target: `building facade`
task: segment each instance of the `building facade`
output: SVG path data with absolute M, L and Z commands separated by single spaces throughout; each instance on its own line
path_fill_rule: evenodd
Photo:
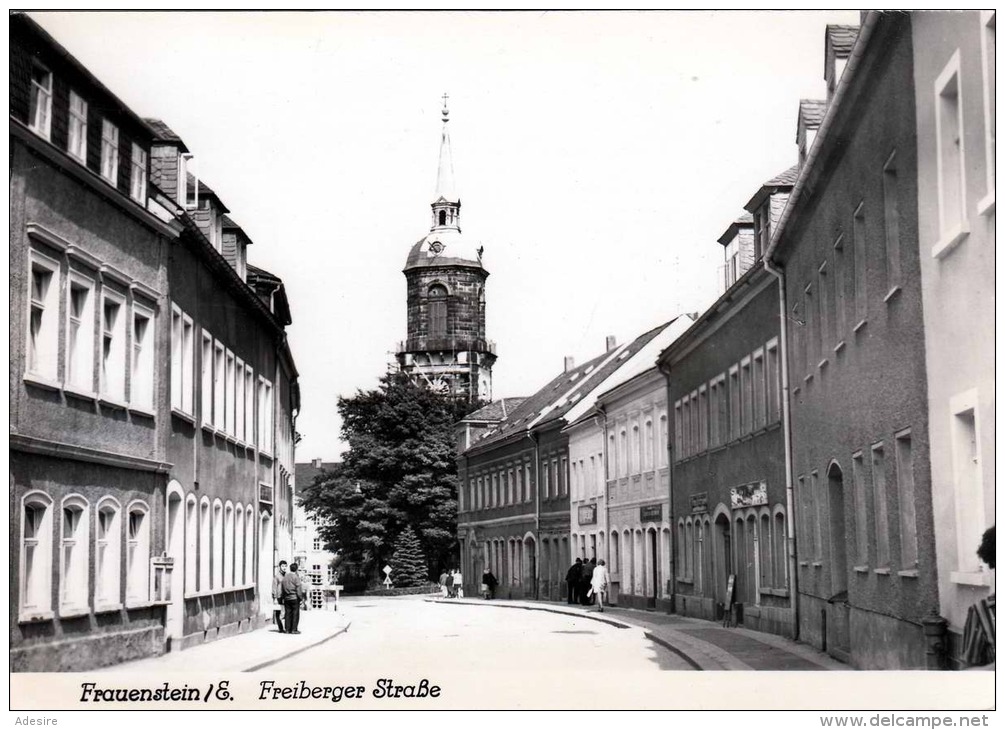
M 918 229 L 921 287 L 924 310 L 931 474 L 940 615 L 949 623 L 949 657 L 952 667 L 964 666 L 962 637 L 969 607 L 995 592 L 994 573 L 975 556 L 983 531 L 994 523 L 995 500 L 994 475 L 995 413 L 994 351 L 995 193 L 995 11 L 950 13 L 918 13 L 911 16 L 917 130 Z
M 304 488 L 312 485 L 317 477 L 338 467 L 338 462 L 324 462 L 320 459 L 313 459 L 311 462 L 296 463 L 295 486 L 297 501 L 294 512 L 293 546 L 292 557 L 286 559 L 296 561 L 307 585 L 307 606 L 312 609 L 324 609 L 326 599 L 325 590 L 333 588 L 337 581 L 335 562 L 337 554 L 326 550 L 326 544 L 319 532 L 317 523 L 301 504 L 299 500 Z
M 410 251 L 403 271 L 407 284 L 407 339 L 398 345 L 396 355 L 400 369 L 417 381 L 425 383 L 438 391 L 473 401 L 492 399 L 491 370 L 496 359 L 495 345 L 486 339 L 485 308 L 486 303 L 485 288 L 488 273 L 482 262 L 483 247 L 462 235 L 460 220 L 461 203 L 455 189 L 453 163 L 448 130 L 449 113 L 446 104 L 442 111 L 443 123 L 435 198 L 431 205 L 432 220 L 429 233 L 414 244 Z
M 918 236 L 917 138 L 911 15 L 867 13 L 842 74 L 835 70 L 835 56 L 828 51 L 826 78 L 834 80 L 833 96 L 770 245 L 768 265 L 784 277 L 784 305 L 779 313 L 786 330 L 791 412 L 792 463 L 797 513 L 798 637 L 861 669 L 926 667 L 925 621 L 938 611 L 931 482 L 928 453 L 929 426 Z M 838 46 L 844 35 L 828 29 L 828 49 Z

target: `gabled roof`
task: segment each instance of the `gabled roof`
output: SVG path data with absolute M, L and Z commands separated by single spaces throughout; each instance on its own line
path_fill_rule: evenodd
M 228 215 L 224 214 L 221 219 L 222 221 L 222 228 L 225 230 L 235 230 L 239 232 L 245 243 L 247 245 L 253 244 L 253 242 L 241 226 L 232 219 Z
M 316 467 L 313 462 L 299 463 L 295 463 L 295 488 L 298 493 L 304 488 L 311 485 L 316 477 L 325 471 L 330 471 L 339 465 L 340 462 L 322 462 L 320 468 Z
M 275 295 L 273 315 L 284 325 L 292 324 L 292 317 L 288 299 L 282 279 L 272 273 L 248 263 L 247 268 L 247 284 L 261 296 L 258 287 L 260 283 L 270 287 Z
M 810 128 L 818 128 L 822 122 L 826 110 L 827 104 L 826 100 L 808 99 L 801 99 L 799 107 L 799 123 Z
M 825 46 L 828 45 L 833 48 L 838 57 L 846 57 L 849 55 L 858 35 L 860 27 L 856 25 L 827 24 L 825 34 Z
M 799 173 L 799 166 L 798 164 L 791 167 L 765 182 L 761 186 L 751 199 L 744 207 L 748 211 L 752 213 L 756 211 L 766 197 L 777 192 L 788 192 L 794 185 Z
M 162 143 L 167 144 L 175 145 L 184 152 L 189 151 L 183 140 L 162 120 L 148 117 L 143 119 L 148 126 L 152 129 L 156 136 L 156 140 Z
M 753 227 L 753 215 L 745 211 L 730 224 L 730 225 L 716 241 L 724 246 L 734 239 L 741 227 Z
M 464 417 L 461 422 L 498 422 L 505 419 L 527 399 L 526 397 L 512 397 L 501 399 L 493 402 Z

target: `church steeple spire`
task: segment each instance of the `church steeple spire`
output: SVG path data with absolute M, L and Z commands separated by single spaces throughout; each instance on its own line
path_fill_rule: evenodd
M 455 190 L 454 171 L 448 126 L 449 122 L 448 94 L 444 93 L 443 97 L 442 120 L 443 124 L 442 128 L 437 175 L 435 198 L 432 204 L 433 216 L 431 230 L 455 229 L 459 231 L 459 216 L 460 202 Z

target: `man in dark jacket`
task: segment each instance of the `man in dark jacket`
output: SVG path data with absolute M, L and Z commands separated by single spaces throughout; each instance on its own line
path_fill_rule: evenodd
M 293 634 L 300 634 L 298 628 L 301 602 L 305 597 L 305 592 L 298 574 L 298 563 L 293 563 L 289 566 L 289 570 L 282 580 L 282 601 L 285 611 L 286 633 Z
M 568 604 L 576 604 L 580 598 L 583 562 L 581 558 L 577 558 L 574 564 L 568 569 L 566 578 L 568 593 Z
M 282 606 L 282 601 L 281 596 L 282 582 L 283 578 L 287 571 L 287 561 L 281 560 L 275 573 L 273 578 L 271 595 L 274 606 Z M 280 607 L 273 610 L 273 621 L 277 625 L 279 633 L 285 633 L 283 611 Z
M 588 562 L 584 562 L 581 575 L 580 592 L 582 605 L 591 605 L 593 602 L 593 597 L 589 595 L 593 572 L 596 565 L 596 558 L 594 557 Z

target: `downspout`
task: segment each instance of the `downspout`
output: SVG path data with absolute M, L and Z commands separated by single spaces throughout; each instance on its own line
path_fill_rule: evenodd
M 659 364 L 659 370 L 665 376 L 666 384 L 668 433 L 666 445 L 667 459 L 668 493 L 668 522 L 670 529 L 670 613 L 676 613 L 676 569 L 675 558 L 677 545 L 675 544 L 676 534 L 673 495 L 673 452 L 672 448 L 673 440 L 673 430 L 677 424 L 672 423 L 670 405 L 672 401 L 670 385 L 670 368 L 668 364 Z
M 773 265 L 766 256 L 764 262 L 765 269 L 777 279 L 779 292 L 780 347 L 781 379 L 782 428 L 784 451 L 786 506 L 787 554 L 789 570 L 789 580 L 790 602 L 793 618 L 793 640 L 799 640 L 799 612 L 797 596 L 798 581 L 795 526 L 795 498 L 794 491 L 789 378 L 787 349 L 788 339 L 787 333 L 788 323 L 784 273 L 782 269 Z
M 534 533 L 535 545 L 534 580 L 534 589 L 533 593 L 535 601 L 539 598 L 540 566 L 541 559 L 540 540 L 540 514 L 541 510 L 540 469 L 539 438 L 534 432 L 528 432 L 527 436 L 534 442 L 534 455 L 535 483 L 534 487 L 535 497 L 535 529 Z

